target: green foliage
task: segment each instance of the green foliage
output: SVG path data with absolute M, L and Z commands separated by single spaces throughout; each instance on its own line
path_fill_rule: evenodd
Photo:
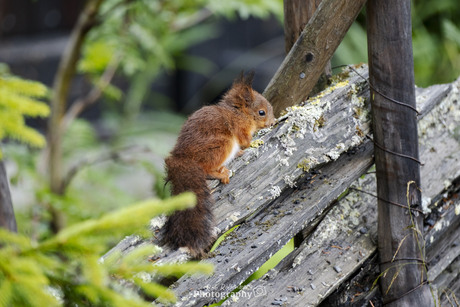
M 456 0 L 442 0 L 434 1 L 412 0 L 412 26 L 413 46 L 415 81 L 418 86 L 425 87 L 438 83 L 446 83 L 451 82 L 457 78 L 460 74 L 460 1 Z M 363 62 L 367 62 L 367 40 L 365 26 L 365 9 L 347 34 L 333 59 L 333 66 Z
M 238 14 L 242 19 L 246 19 L 251 16 L 262 18 L 267 18 L 270 14 L 274 14 L 281 21 L 283 17 L 283 2 L 276 0 L 230 0 L 226 1 L 214 0 L 210 0 L 209 3 L 208 8 L 213 11 L 217 13 L 225 16 L 229 18 L 234 18 Z
M 41 134 L 25 125 L 25 116 L 36 117 L 45 117 L 49 115 L 49 107 L 37 99 L 46 97 L 48 90 L 44 85 L 38 82 L 30 81 L 21 79 L 10 74 L 6 65 L 0 63 L 0 140 L 8 137 L 29 145 L 35 147 L 43 147 L 45 144 L 45 139 Z M 0 160 L 2 155 L 0 150 Z
M 102 143 L 95 128 L 87 121 L 79 119 L 72 122 L 64 139 L 63 151 L 66 168 L 69 169 L 83 161 L 95 161 L 101 157 L 108 157 L 99 162 L 88 164 L 80 168 L 70 183 L 64 195 L 60 196 L 51 192 L 47 183 L 43 178 L 43 157 L 41 152 L 10 142 L 3 146 L 3 153 L 7 159 L 8 171 L 19 232 L 40 241 L 53 235 L 48 227 L 52 216 L 47 211 L 50 204 L 64 213 L 68 226 L 90 218 L 97 218 L 109 211 L 152 197 L 163 199 L 169 197 L 169 187 L 164 186 L 163 158 L 167 155 L 174 143 L 180 128 L 184 121 L 184 117 L 169 113 L 160 112 L 148 113 L 143 112 L 132 125 L 119 125 L 119 119 L 110 112 L 104 112 L 104 117 L 99 123 L 98 127 L 104 127 L 102 130 L 117 135 Z M 111 152 L 122 152 L 118 157 L 109 157 Z
M 141 0 L 134 1 L 114 0 L 106 0 L 101 7 L 99 17 L 102 22 L 90 32 L 86 41 L 82 58 L 78 66 L 80 72 L 87 73 L 96 85 L 104 70 L 116 59 L 120 59 L 120 71 L 133 81 L 127 95 L 124 109 L 127 117 L 131 117 L 137 115 L 146 94 L 149 90 L 149 86 L 162 70 L 169 71 L 178 68 L 194 70 L 199 73 L 210 74 L 216 66 L 204 59 L 196 57 L 187 57 L 183 55 L 184 51 L 191 46 L 217 36 L 219 32 L 215 24 L 201 21 L 212 16 L 223 16 L 227 18 L 233 18 L 238 15 L 242 18 L 253 16 L 261 18 L 266 18 L 273 14 L 277 15 L 281 20 L 283 11 L 282 0 L 233 0 L 229 1 L 213 0 L 185 0 L 163 1 Z M 118 100 L 122 98 L 121 93 L 113 85 L 103 91 L 113 99 Z
M 187 193 L 165 201 L 149 200 L 108 214 L 96 220 L 90 220 L 68 227 L 50 239 L 37 243 L 24 236 L 16 234 L 0 229 L 0 305 L 5 307 L 12 306 L 86 306 L 152 306 L 147 302 L 143 301 L 137 293 L 136 288 L 164 302 L 174 302 L 176 298 L 172 291 L 151 281 L 153 275 L 160 276 L 180 276 L 187 273 L 201 272 L 209 274 L 213 271 L 209 265 L 193 263 L 182 265 L 174 265 L 154 266 L 146 261 L 147 257 L 155 254 L 157 249 L 150 245 L 138 250 L 133 254 L 123 257 L 115 253 L 101 261 L 100 256 L 107 248 L 108 238 L 138 231 L 139 225 L 146 225 L 151 217 L 164 213 L 170 213 L 175 210 L 181 210 L 194 206 L 195 198 L 193 194 Z M 129 283 L 130 287 L 121 287 L 122 282 L 125 286 Z

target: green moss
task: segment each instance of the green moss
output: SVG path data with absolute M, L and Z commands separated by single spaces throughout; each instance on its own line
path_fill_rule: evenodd
M 304 172 L 308 172 L 310 170 L 310 166 L 309 165 L 310 161 L 305 158 L 301 161 L 301 162 L 297 164 L 297 168 L 299 168 L 303 170 Z

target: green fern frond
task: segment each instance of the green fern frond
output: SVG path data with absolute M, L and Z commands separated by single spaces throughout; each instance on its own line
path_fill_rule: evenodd
M 39 82 L 21 79 L 17 77 L 11 76 L 7 76 L 3 75 L 0 79 L 0 87 L 8 90 L 12 92 L 26 97 L 43 98 L 47 96 L 48 92 L 47 87 Z
M 99 294 L 100 294 L 97 288 L 87 284 L 82 284 L 84 285 L 79 285 L 74 288 L 74 292 L 78 295 L 80 295 L 87 298 L 91 304 L 98 305 L 99 305 L 101 301 L 100 298 Z
M 49 107 L 44 103 L 28 97 L 17 93 L 6 87 L 0 87 L 0 106 L 26 116 L 36 117 L 38 116 L 42 117 L 46 117 L 49 115 L 50 111 Z
M 149 295 L 161 298 L 161 301 L 170 302 L 175 303 L 177 299 L 174 293 L 174 292 L 167 288 L 158 284 L 148 282 L 144 282 L 141 278 L 137 277 L 133 279 L 135 280 L 136 285 L 140 286 L 143 291 Z
M 37 283 L 35 279 L 28 276 L 22 276 L 21 278 L 17 278 L 12 284 L 14 296 L 13 302 L 12 306 L 45 306 L 49 307 L 56 306 L 60 306 L 59 302 L 55 298 L 49 294 L 45 292 L 46 287 L 42 284 Z
M 26 80 L 10 75 L 8 69 L 2 64 L 0 71 L 0 140 L 7 137 L 11 138 L 34 147 L 42 148 L 45 144 L 45 139 L 41 134 L 26 126 L 24 116 L 39 117 L 47 117 L 50 112 L 49 107 L 43 102 L 36 99 L 47 97 L 48 89 L 42 84 L 38 82 Z M 3 157 L 0 149 L 0 159 Z
M 125 256 L 123 258 L 122 264 L 124 265 L 126 264 L 131 267 L 132 266 L 139 265 L 139 259 L 144 260 L 146 260 L 148 256 L 150 256 L 156 254 L 158 248 L 155 246 L 149 244 L 144 246 L 143 246 L 136 249 Z M 151 267 L 149 264 L 150 269 L 151 271 Z
M 98 261 L 99 257 L 95 255 L 90 255 L 92 256 L 85 257 L 83 262 L 82 260 L 82 266 L 83 274 L 86 278 L 89 281 L 93 284 L 100 286 L 103 286 L 106 281 L 105 278 L 107 276 L 106 272 L 105 267 L 99 264 Z
M 126 230 L 128 227 L 133 230 L 133 226 L 137 229 L 139 225 L 145 225 L 153 217 L 165 213 L 170 213 L 176 210 L 183 210 L 194 206 L 196 199 L 194 193 L 184 193 L 176 197 L 164 201 L 152 200 L 145 201 L 133 206 L 127 207 L 108 214 L 97 220 L 88 220 L 71 226 L 58 233 L 56 237 L 43 244 L 58 244 L 67 242 L 69 239 L 87 236 L 89 233 L 98 235 L 115 233 L 121 229 Z
M 13 291 L 11 282 L 3 278 L 4 279 L 0 279 L 0 294 L 1 292 L 0 299 L 0 307 L 6 307 L 11 306 L 11 302 L 13 298 Z
M 141 278 L 142 274 L 155 274 L 177 276 L 187 273 L 209 273 L 213 270 L 210 265 L 193 263 L 181 265 L 156 266 L 145 261 L 146 256 L 157 253 L 155 247 L 150 245 L 123 258 L 119 253 L 106 259 L 103 264 L 99 262 L 100 253 L 107 249 L 107 238 L 114 234 L 129 233 L 147 223 L 150 218 L 179 209 L 187 209 L 195 204 L 195 196 L 191 193 L 185 193 L 164 201 L 145 201 L 133 206 L 110 213 L 101 218 L 80 223 L 63 230 L 55 237 L 34 245 L 29 238 L 0 229 L 0 306 L 34 306 L 32 307 L 70 305 L 81 306 L 85 305 L 119 307 L 130 306 L 147 307 L 152 305 L 142 300 L 137 291 L 139 287 L 144 293 L 157 298 L 161 302 L 173 302 L 177 299 L 172 291 L 153 282 L 146 282 Z M 121 282 L 132 284 L 131 289 L 122 287 Z
M 42 148 L 46 143 L 45 137 L 33 129 L 25 125 L 24 119 L 22 115 L 13 111 L 6 109 L 2 109 L 0 106 L 0 138 L 7 137 L 14 139 L 18 141 L 29 145 L 33 147 Z
M 30 239 L 27 237 L 19 234 L 13 233 L 3 228 L 0 228 L 0 246 L 4 247 L 6 244 L 6 246 L 13 245 L 17 246 L 22 249 L 26 249 L 31 247 Z

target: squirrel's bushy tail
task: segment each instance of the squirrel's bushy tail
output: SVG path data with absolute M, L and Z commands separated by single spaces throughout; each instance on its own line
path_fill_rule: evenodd
M 188 247 L 193 257 L 202 257 L 212 242 L 213 238 L 212 231 L 214 220 L 213 222 L 212 206 L 213 200 L 206 179 L 206 174 L 199 164 L 195 161 L 185 158 L 168 157 L 165 161 L 167 174 L 167 179 L 172 185 L 172 195 L 176 195 L 188 191 L 195 193 L 197 198 L 197 203 L 195 207 L 181 211 L 177 211 L 169 217 L 165 225 L 165 243 L 176 249 L 180 247 Z

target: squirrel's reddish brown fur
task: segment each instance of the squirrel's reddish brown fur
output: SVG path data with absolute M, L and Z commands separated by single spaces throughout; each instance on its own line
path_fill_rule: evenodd
M 229 183 L 229 170 L 225 167 L 237 154 L 241 155 L 243 149 L 249 147 L 253 135 L 257 130 L 269 127 L 274 124 L 273 109 L 269 102 L 260 94 L 252 89 L 252 84 L 254 72 L 249 73 L 245 78 L 243 73 L 234 81 L 232 86 L 217 105 L 205 106 L 190 116 L 183 126 L 176 144 L 169 157 L 165 161 L 167 173 L 167 180 L 172 183 L 172 194 L 176 195 L 186 191 L 193 191 L 197 197 L 197 205 L 193 208 L 176 212 L 168 218 L 165 227 L 165 243 L 174 248 L 187 247 L 194 258 L 199 258 L 203 256 L 214 240 L 213 233 L 214 221 L 211 207 L 213 200 L 206 180 L 213 178 L 218 179 L 225 184 Z

